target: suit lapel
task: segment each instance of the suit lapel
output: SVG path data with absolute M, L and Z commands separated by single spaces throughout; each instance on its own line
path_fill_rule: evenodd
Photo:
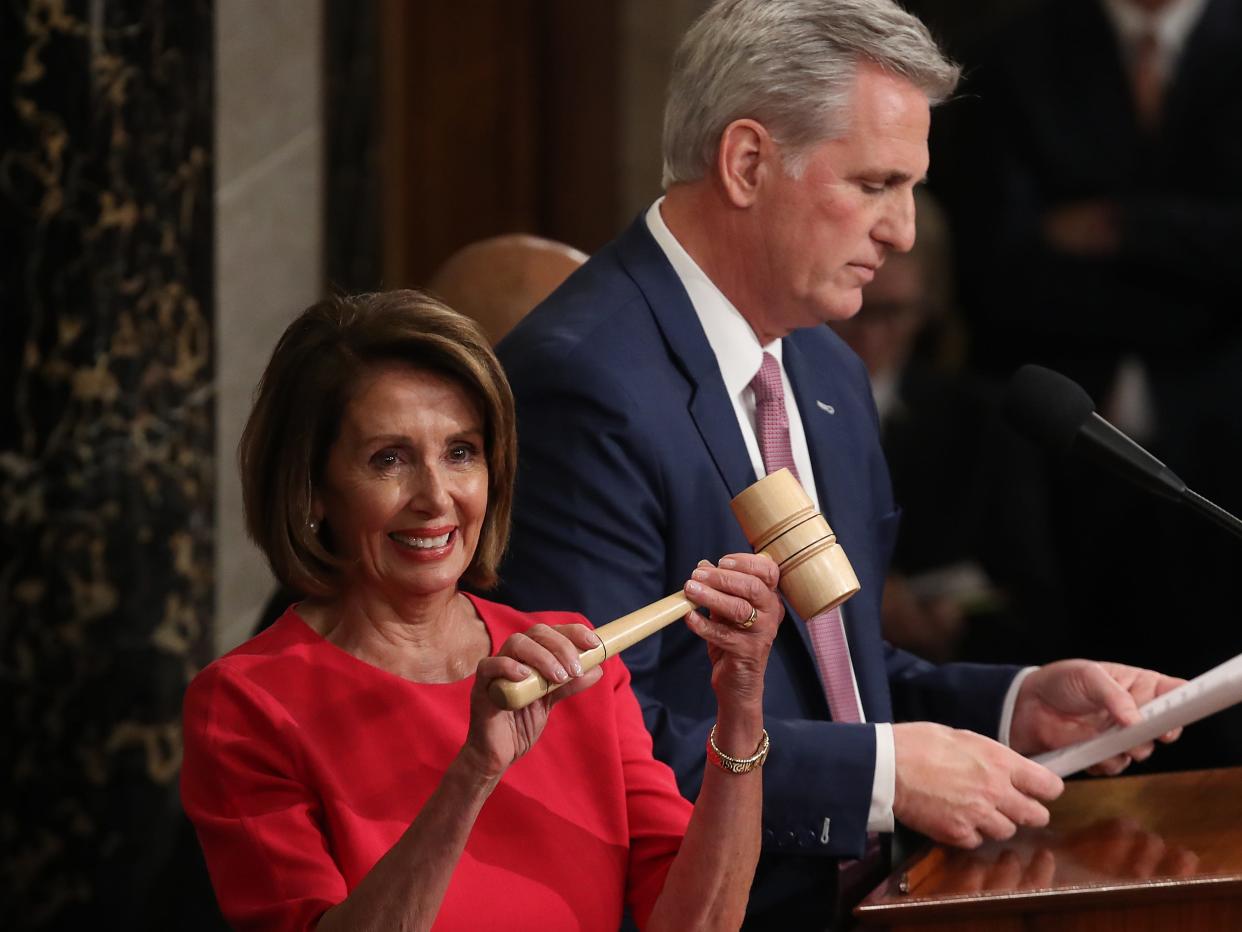
M 843 482 L 848 478 L 841 466 L 842 459 L 838 448 L 834 456 L 832 435 L 835 424 L 835 404 L 840 402 L 840 393 L 834 383 L 834 373 L 813 368 L 805 358 L 794 340 L 788 338 L 783 341 L 782 355 L 785 371 L 788 376 L 803 426 L 816 479 L 816 487 L 822 511 L 831 524 L 842 509 L 837 507 Z M 821 404 L 833 409 L 832 415 Z
M 618 242 L 620 261 L 641 292 L 664 338 L 673 362 L 693 386 L 689 412 L 730 496 L 734 497 L 757 479 L 737 424 L 736 416 L 713 353 L 683 285 L 647 228 L 644 218 L 641 214 Z
M 620 261 L 642 292 L 667 344 L 672 359 L 694 387 L 689 412 L 731 498 L 755 482 L 757 478 L 738 425 L 735 411 L 724 384 L 714 354 L 683 286 L 640 216 L 618 242 Z M 811 642 L 803 619 L 790 609 L 786 625 L 792 623 L 818 676 Z
M 1221 63 L 1233 59 L 1242 40 L 1241 21 L 1236 6 L 1224 0 L 1209 0 L 1188 36 L 1178 60 L 1172 80 L 1166 90 L 1162 115 L 1161 138 L 1174 150 L 1183 137 L 1184 128 L 1189 128 L 1195 121 L 1215 118 L 1215 93 L 1220 87 L 1236 87 L 1236 70 L 1227 75 L 1221 73 Z

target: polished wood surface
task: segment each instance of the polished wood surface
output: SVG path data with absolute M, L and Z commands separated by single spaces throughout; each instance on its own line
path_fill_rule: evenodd
M 915 855 L 859 906 L 855 913 L 865 928 L 953 930 L 1218 929 L 1242 929 L 1242 767 L 1219 770 L 1073 781 L 1050 807 L 1052 822 L 1043 829 L 1022 829 L 1009 841 L 988 843 L 971 852 L 936 845 Z
M 593 251 L 610 240 L 629 216 L 622 208 L 622 9 L 616 0 L 478 0 L 453 3 L 381 0 L 378 9 L 381 75 L 381 210 L 384 287 L 420 286 L 455 250 L 487 236 L 526 230 Z

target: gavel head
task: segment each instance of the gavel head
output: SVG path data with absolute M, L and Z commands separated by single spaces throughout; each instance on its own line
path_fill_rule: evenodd
M 781 469 L 754 483 L 731 501 L 733 512 L 755 552 L 767 554 L 781 570 L 780 589 L 794 610 L 804 619 L 809 619 L 842 603 L 860 589 L 859 583 L 843 550 L 837 543 L 834 533 L 797 480 L 787 469 Z

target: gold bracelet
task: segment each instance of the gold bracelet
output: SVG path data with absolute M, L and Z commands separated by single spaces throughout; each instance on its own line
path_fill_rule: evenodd
M 743 774 L 762 766 L 769 752 L 770 742 L 766 729 L 764 729 L 756 752 L 749 758 L 740 759 L 731 757 L 720 750 L 715 742 L 716 725 L 712 725 L 707 744 L 707 759 L 713 764 L 728 772 L 735 774 Z

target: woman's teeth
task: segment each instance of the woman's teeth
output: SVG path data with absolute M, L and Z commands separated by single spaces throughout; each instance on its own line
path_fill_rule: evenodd
M 418 549 L 435 549 L 446 545 L 451 535 L 451 531 L 435 537 L 418 537 L 403 535 L 395 532 L 389 535 L 391 539 L 407 546 Z

